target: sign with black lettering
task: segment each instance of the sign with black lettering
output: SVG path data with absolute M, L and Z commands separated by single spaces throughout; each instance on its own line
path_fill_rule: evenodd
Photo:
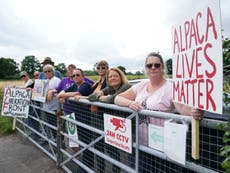
M 14 88 L 8 87 L 4 89 L 4 96 L 2 104 L 2 110 L 1 114 L 4 116 L 20 117 L 24 118 L 28 118 L 29 106 L 30 101 L 31 97 L 31 90 L 28 90 L 24 88 Z
M 172 36 L 173 40 L 172 44 L 173 48 L 173 100 L 177 102 L 189 105 L 201 109 L 217 113 L 222 114 L 222 104 L 223 82 L 223 68 L 222 45 L 222 41 L 220 17 L 220 8 L 219 1 L 215 0 L 202 2 L 201 10 L 197 10 L 194 16 L 186 18 L 179 24 L 172 27 Z

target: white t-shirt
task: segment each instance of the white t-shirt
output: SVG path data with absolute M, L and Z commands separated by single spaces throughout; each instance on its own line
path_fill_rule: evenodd
M 50 110 L 57 110 L 58 100 L 56 97 L 52 97 L 54 98 L 49 102 L 46 101 L 43 105 L 43 108 Z M 48 91 L 56 88 L 59 84 L 61 80 L 58 78 L 54 76 L 55 77 L 53 77 L 49 80 L 48 81 Z

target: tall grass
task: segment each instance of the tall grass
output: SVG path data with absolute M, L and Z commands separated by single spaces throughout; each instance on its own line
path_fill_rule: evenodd
M 0 91 L 3 91 L 4 87 L 11 86 L 19 86 L 17 87 L 22 86 L 23 86 L 23 81 L 21 80 L 0 80 Z

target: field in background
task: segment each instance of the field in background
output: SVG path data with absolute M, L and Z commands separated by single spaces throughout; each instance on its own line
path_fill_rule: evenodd
M 127 79 L 130 80 L 141 79 L 148 78 L 144 75 L 126 75 Z M 94 81 L 97 81 L 98 80 L 98 76 L 86 76 L 89 78 Z
M 0 136 L 9 134 L 13 132 L 12 129 L 12 118 L 0 116 Z M 2 106 L 3 95 L 3 91 L 4 87 L 11 86 L 22 86 L 23 82 L 20 80 L 10 80 L 6 81 L 0 81 L 0 107 L 1 105 Z M 147 77 L 144 75 L 127 75 L 128 80 L 143 79 Z M 226 79 L 225 80 L 223 90 L 226 92 L 230 93 L 230 82 L 229 84 L 230 79 L 228 78 Z M 89 78 L 95 81 L 99 80 L 98 79 L 98 76 L 89 76 Z M 1 106 L 0 108 L 0 112 L 1 110 Z
M 19 87 L 23 85 L 23 82 L 20 80 L 0 80 L 0 91 L 3 91 L 3 88 L 9 86 L 18 86 Z

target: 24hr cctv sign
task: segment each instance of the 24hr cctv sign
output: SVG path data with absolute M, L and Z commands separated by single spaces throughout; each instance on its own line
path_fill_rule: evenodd
M 120 149 L 129 153 L 132 153 L 132 137 L 131 124 L 131 120 L 115 116 L 110 115 L 108 114 L 104 114 L 104 127 L 105 139 L 105 143 L 109 144 Z

